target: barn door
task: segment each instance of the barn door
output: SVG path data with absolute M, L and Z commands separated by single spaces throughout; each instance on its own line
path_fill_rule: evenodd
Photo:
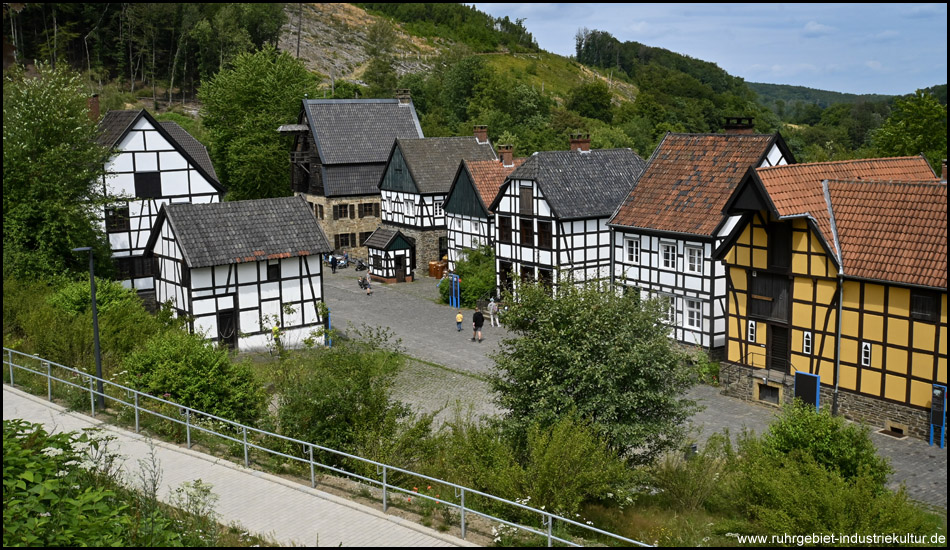
M 788 328 L 785 326 L 778 326 L 771 323 L 768 327 L 769 350 L 768 365 L 770 370 L 780 371 L 784 373 L 788 373 L 789 359 L 789 347 Z
M 393 263 L 395 271 L 395 278 L 397 282 L 405 282 L 406 278 L 405 261 L 405 257 L 396 255 L 393 259 Z
M 237 319 L 237 311 L 232 309 L 218 311 L 217 315 L 218 337 L 219 342 L 226 345 L 231 349 L 236 349 L 238 340 Z

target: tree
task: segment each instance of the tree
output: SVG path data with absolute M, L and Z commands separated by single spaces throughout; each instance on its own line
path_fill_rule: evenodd
M 98 229 L 97 201 L 102 198 L 100 181 L 109 150 L 96 144 L 96 124 L 88 116 L 85 91 L 79 76 L 62 67 L 53 69 L 41 64 L 37 67 L 39 75 L 33 78 L 15 70 L 3 78 L 3 251 L 4 273 L 28 278 L 57 276 L 69 271 L 83 273 L 88 271 L 88 257 L 71 252 L 76 247 L 93 246 L 102 271 L 108 271 L 110 252 L 103 232 Z
M 384 20 L 380 20 L 368 30 L 366 51 L 370 57 L 370 61 L 364 74 L 364 80 L 368 86 L 367 96 L 373 98 L 380 98 L 391 97 L 395 90 L 397 80 L 397 76 L 392 52 L 396 41 L 396 35 L 394 27 Z
M 906 99 L 897 99 L 891 115 L 874 134 L 873 142 L 884 156 L 909 156 L 923 153 L 934 167 L 938 168 L 942 160 L 947 158 L 947 109 L 945 105 L 941 105 L 933 95 L 918 90 L 914 96 Z
M 635 293 L 622 294 L 609 290 L 599 283 L 592 282 L 581 285 L 561 284 L 554 291 L 543 285 L 523 284 L 518 287 L 516 296 L 506 296 L 510 309 L 502 314 L 502 320 L 516 337 L 503 340 L 498 353 L 493 357 L 496 363 L 491 382 L 498 404 L 507 411 L 503 420 L 507 427 L 523 434 L 533 422 L 548 427 L 575 409 L 618 454 L 632 463 L 646 463 L 663 451 L 674 447 L 683 432 L 683 425 L 692 410 L 692 403 L 680 396 L 691 384 L 686 354 L 678 350 L 669 338 L 668 328 L 662 321 L 662 304 L 657 301 L 642 302 Z
M 566 105 L 568 109 L 585 117 L 597 119 L 607 123 L 611 122 L 612 115 L 611 106 L 612 95 L 607 84 L 600 80 L 596 80 L 578 85 L 571 90 Z
M 479 300 L 487 299 L 495 288 L 495 257 L 493 248 L 485 243 L 478 248 L 465 251 L 455 265 L 455 272 L 461 279 L 460 289 L 461 305 L 468 308 L 474 308 Z M 448 303 L 451 292 L 451 281 L 446 277 L 439 285 L 440 296 L 444 303 Z
M 280 125 L 296 122 L 302 100 L 306 94 L 315 95 L 317 80 L 299 61 L 270 45 L 258 52 L 241 54 L 235 59 L 233 68 L 222 70 L 199 89 L 199 97 L 203 104 L 203 119 L 212 143 L 212 155 L 231 200 L 266 198 L 289 195 L 289 143 L 276 131 Z

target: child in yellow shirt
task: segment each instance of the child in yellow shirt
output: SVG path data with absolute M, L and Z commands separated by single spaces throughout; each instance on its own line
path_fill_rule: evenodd
M 457 332 L 461 332 L 462 328 L 463 314 L 458 310 L 456 318 L 457 328 Z

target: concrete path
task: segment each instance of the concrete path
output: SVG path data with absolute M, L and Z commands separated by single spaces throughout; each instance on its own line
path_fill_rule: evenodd
M 500 339 L 509 335 L 505 329 L 485 327 L 485 343 L 471 343 L 471 310 L 463 311 L 466 320 L 461 334 L 456 332 L 454 320 L 455 310 L 439 303 L 435 279 L 424 278 L 412 283 L 374 286 L 374 296 L 362 295 L 356 281 L 362 273 L 347 269 L 326 277 L 324 286 L 335 327 L 364 324 L 390 328 L 401 340 L 408 355 L 445 367 L 413 363 L 397 378 L 396 397 L 424 413 L 459 404 L 463 410 L 472 410 L 478 417 L 502 413 L 492 402 L 492 393 L 483 375 L 490 373 L 493 363 L 489 355 L 497 350 Z M 889 479 L 892 489 L 904 483 L 911 498 L 943 509 L 947 508 L 947 450 L 929 446 L 926 442 L 910 437 L 900 440 L 872 432 L 872 437 L 881 454 L 889 459 L 896 472 Z M 721 396 L 716 388 L 699 385 L 687 394 L 704 408 L 691 419 L 693 438 L 702 444 L 712 434 L 728 428 L 734 436 L 745 428 L 761 434 L 778 411 L 772 407 Z M 446 408 L 436 420 L 446 418 L 451 412 Z
M 443 534 L 406 520 L 384 514 L 380 511 L 269 474 L 247 469 L 229 462 L 104 424 L 84 415 L 67 411 L 42 399 L 3 385 L 3 419 L 19 418 L 44 425 L 48 431 L 77 431 L 90 427 L 98 427 L 117 438 L 110 448 L 125 458 L 123 468 L 129 479 L 136 479 L 140 464 L 153 448 L 162 472 L 162 490 L 160 498 L 167 503 L 170 491 L 185 482 L 199 479 L 212 485 L 212 490 L 219 498 L 215 509 L 224 524 L 237 523 L 252 532 L 258 533 L 284 546 L 407 546 L 418 547 L 472 546 L 463 540 Z

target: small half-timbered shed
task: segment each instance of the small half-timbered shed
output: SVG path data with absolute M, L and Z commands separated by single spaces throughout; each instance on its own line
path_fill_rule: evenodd
M 609 278 L 610 250 L 608 220 L 633 187 L 645 168 L 645 161 L 630 149 L 590 150 L 590 137 L 574 136 L 570 151 L 536 152 L 510 174 L 489 208 L 495 213 L 495 244 L 497 284 L 501 288 L 512 288 L 509 274 L 513 272 L 523 280 L 538 280 L 555 283 L 558 272 L 574 281 L 605 279 Z
M 415 242 L 413 269 L 418 261 L 423 266 L 432 261 L 438 261 L 448 254 L 448 241 L 446 231 L 446 217 L 442 207 L 461 160 L 498 160 L 487 137 L 487 127 L 476 127 L 476 135 L 472 137 L 448 137 L 413 139 L 397 139 L 393 145 L 385 170 L 380 181 L 382 223 L 384 227 L 397 229 Z
M 397 230 L 380 227 L 366 241 L 369 252 L 369 272 L 371 279 L 386 283 L 407 282 L 412 282 L 415 270 L 411 264 L 411 257 L 414 246 L 412 239 L 407 237 Z
M 656 149 L 639 181 L 611 219 L 612 265 L 611 273 L 614 283 L 639 291 L 644 298 L 661 297 L 668 300 L 667 319 L 676 340 L 708 349 L 722 347 L 725 343 L 725 272 L 722 263 L 712 260 L 712 253 L 721 240 L 720 234 L 729 231 L 739 218 L 722 215 L 722 209 L 732 192 L 750 169 L 795 162 L 780 134 L 752 134 L 750 124 L 748 133 L 702 134 L 667 134 Z
M 99 144 L 113 149 L 114 153 L 106 165 L 106 173 L 102 182 L 104 193 L 113 200 L 104 212 L 104 223 L 119 277 L 125 286 L 141 291 L 151 290 L 154 272 L 153 263 L 145 257 L 145 246 L 160 210 L 165 203 L 208 203 L 220 201 L 225 191 L 218 180 L 206 148 L 175 122 L 158 122 L 145 110 L 108 112 L 99 123 Z
M 365 241 L 381 223 L 379 183 L 395 140 L 399 138 L 420 138 L 424 136 L 408 91 L 392 99 L 304 99 L 297 124 L 281 126 L 279 131 L 294 136 L 291 152 L 291 185 L 294 192 L 303 196 L 308 201 L 335 250 L 348 252 L 351 257 L 367 258 Z
M 155 282 L 156 299 L 160 302 L 170 301 L 177 315 L 189 317 L 191 330 L 205 334 L 210 339 L 241 350 L 266 348 L 272 342 L 274 326 L 278 327 L 282 345 L 295 346 L 324 324 L 320 303 L 324 300 L 321 257 L 332 249 L 306 201 L 300 197 L 281 198 L 202 204 L 167 204 L 160 213 L 146 247 L 158 266 Z
M 947 181 L 937 179 L 925 158 L 918 156 L 802 164 L 756 169 L 742 181 L 725 206 L 726 214 L 742 216 L 715 254 L 727 267 L 727 346 L 720 377 L 726 394 L 776 404 L 793 400 L 796 377 L 815 381 L 821 406 L 829 405 L 850 418 L 927 437 L 931 401 L 936 385 L 947 385 Z
M 466 250 L 476 249 L 481 246 L 494 246 L 494 214 L 487 207 L 492 203 L 500 188 L 512 171 L 524 162 L 523 158 L 516 159 L 512 158 L 512 146 L 505 145 L 498 148 L 499 160 L 463 161 L 460 165 L 443 205 L 446 218 L 448 241 L 448 270 L 455 271 L 455 264 Z

